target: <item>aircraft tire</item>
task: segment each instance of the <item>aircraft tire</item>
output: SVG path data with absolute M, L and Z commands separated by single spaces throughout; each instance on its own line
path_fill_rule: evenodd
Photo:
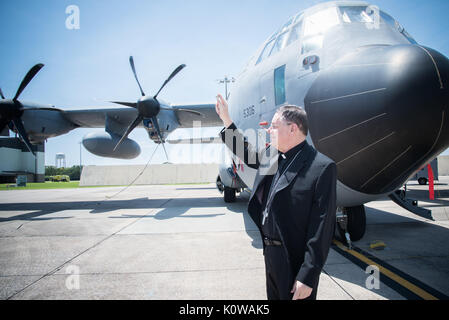
M 419 184 L 422 185 L 426 185 L 427 183 L 427 179 L 425 178 L 419 178 L 418 181 Z
M 236 189 L 227 187 L 224 187 L 224 201 L 227 203 L 232 203 L 236 201 Z
M 366 217 L 365 208 L 362 204 L 361 206 L 351 207 L 345 207 L 348 218 L 348 223 L 347 227 L 349 235 L 350 235 L 351 241 L 357 241 L 363 238 L 366 230 Z M 337 223 L 337 227 L 341 237 L 344 242 L 346 242 L 345 238 L 344 231 Z

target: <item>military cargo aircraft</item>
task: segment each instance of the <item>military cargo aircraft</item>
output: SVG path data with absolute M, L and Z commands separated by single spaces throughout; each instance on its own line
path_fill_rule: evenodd
M 302 106 L 307 110 L 309 121 L 309 143 L 336 162 L 338 169 L 337 204 L 340 209 L 339 225 L 353 241 L 362 238 L 365 231 L 365 203 L 393 194 L 418 170 L 449 147 L 448 105 L 449 101 L 449 60 L 440 53 L 417 43 L 395 19 L 377 7 L 363 1 L 334 1 L 316 5 L 293 16 L 263 43 L 237 78 L 228 102 L 231 117 L 241 130 L 258 129 L 269 123 L 277 109 L 287 103 Z M 0 90 L 0 131 L 7 127 L 16 130 L 31 151 L 31 145 L 80 127 L 105 127 L 105 133 L 92 133 L 82 140 L 87 150 L 99 156 L 127 159 L 135 158 L 141 152 L 138 144 L 126 136 L 135 128 L 144 127 L 154 142 L 163 144 L 174 129 L 192 127 L 195 121 L 201 121 L 201 127 L 220 126 L 222 123 L 215 111 L 215 103 L 198 105 L 172 105 L 157 99 L 159 92 L 185 65 L 180 66 L 173 72 L 154 96 L 147 96 L 140 85 L 132 56 L 130 64 L 142 96 L 137 102 L 115 102 L 128 108 L 77 110 L 66 111 L 52 107 L 18 101 L 19 95 L 43 65 L 37 65 L 27 74 L 13 99 L 7 101 Z M 253 187 L 256 171 L 235 158 L 229 157 L 220 165 L 217 186 L 227 202 L 235 201 L 236 193 Z M 217 137 L 202 140 L 190 139 L 190 142 L 218 142 Z
M 309 120 L 309 131 L 308 142 L 338 164 L 337 204 L 343 212 L 343 224 L 353 240 L 359 240 L 364 235 L 366 221 L 364 204 L 387 195 L 405 208 L 419 215 L 429 217 L 429 213 L 412 207 L 394 194 L 415 172 L 442 152 L 449 146 L 448 106 L 449 102 L 449 60 L 440 53 L 417 43 L 395 19 L 377 7 L 361 1 L 335 1 L 316 5 L 293 16 L 278 30 L 265 41 L 237 79 L 228 103 L 231 117 L 242 131 L 268 124 L 279 107 L 288 103 L 305 107 Z M 221 166 L 217 185 L 224 193 L 225 201 L 234 201 L 235 192 L 253 184 L 256 172 L 237 159 L 231 159 Z

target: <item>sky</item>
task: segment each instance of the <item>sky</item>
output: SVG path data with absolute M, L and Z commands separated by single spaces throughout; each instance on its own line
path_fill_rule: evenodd
M 0 5 L 0 86 L 7 98 L 12 98 L 24 76 L 34 64 L 42 62 L 45 66 L 22 93 L 20 100 L 53 105 L 64 110 L 115 107 L 106 101 L 114 100 L 136 102 L 141 95 L 129 65 L 129 56 L 133 55 L 139 79 L 146 94 L 155 94 L 169 74 L 181 63 L 188 65 L 164 89 L 159 96 L 164 101 L 181 104 L 214 103 L 216 94 L 224 92 L 224 85 L 217 82 L 225 76 L 236 77 L 261 44 L 293 15 L 315 4 L 326 1 L 314 0 L 139 0 L 1 0 Z M 395 17 L 419 43 L 437 50 L 449 57 L 449 37 L 448 0 L 374 0 L 370 2 Z M 65 153 L 67 166 L 80 165 L 80 151 L 82 165 L 119 165 L 147 163 L 156 146 L 149 138 L 143 128 L 135 129 L 128 137 L 138 142 L 142 150 L 141 155 L 134 160 L 121 160 L 99 157 L 90 153 L 79 144 L 88 132 L 105 130 L 80 128 L 58 137 L 49 139 L 45 147 L 45 165 L 55 165 L 55 153 Z M 166 145 L 170 163 L 184 163 L 219 162 L 223 145 Z M 216 136 L 220 127 L 198 130 L 178 129 L 168 138 Z M 79 29 L 68 29 L 66 7 L 76 5 L 79 9 Z M 151 163 L 162 163 L 167 160 L 160 146 Z

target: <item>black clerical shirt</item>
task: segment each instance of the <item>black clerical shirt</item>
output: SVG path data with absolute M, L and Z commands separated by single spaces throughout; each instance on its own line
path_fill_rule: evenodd
M 271 175 L 265 178 L 263 195 L 262 200 L 262 213 L 266 207 L 269 193 L 286 169 L 295 156 L 300 152 L 305 144 L 305 140 L 294 147 L 285 153 L 286 154 L 281 153 L 279 154 L 278 163 L 278 169 L 275 175 Z M 268 214 L 267 218 L 265 222 L 262 226 L 262 232 L 263 236 L 273 240 L 279 240 L 280 237 L 275 227 L 274 221 L 272 216 L 276 213 L 271 211 Z M 263 219 L 263 215 L 261 215 L 261 219 Z

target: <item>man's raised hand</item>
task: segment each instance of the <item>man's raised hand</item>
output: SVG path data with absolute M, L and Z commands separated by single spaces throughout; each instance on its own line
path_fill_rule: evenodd
M 223 122 L 223 123 L 226 128 L 230 126 L 233 122 L 229 115 L 228 106 L 228 105 L 224 98 L 219 94 L 217 96 L 216 111 L 218 115 Z

